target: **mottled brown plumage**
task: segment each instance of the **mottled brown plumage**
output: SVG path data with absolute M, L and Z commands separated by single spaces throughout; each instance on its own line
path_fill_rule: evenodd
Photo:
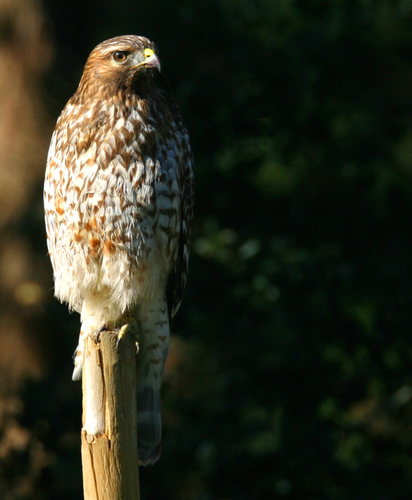
M 81 377 L 84 338 L 88 335 L 94 334 L 105 324 L 120 326 L 137 322 L 140 338 L 140 351 L 138 356 L 139 456 L 142 463 L 153 463 L 160 454 L 161 427 L 160 418 L 160 383 L 169 343 L 170 319 L 179 307 L 186 283 L 193 204 L 193 163 L 188 134 L 173 100 L 153 84 L 153 72 L 161 67 L 153 45 L 146 37 L 122 36 L 105 41 L 95 48 L 88 59 L 77 91 L 65 107 L 57 122 L 49 149 L 44 192 L 45 214 L 49 250 L 54 272 L 56 296 L 81 314 L 82 326 L 75 361 L 74 380 Z

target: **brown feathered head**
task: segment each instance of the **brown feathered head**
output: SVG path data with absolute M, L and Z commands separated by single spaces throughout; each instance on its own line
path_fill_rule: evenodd
M 146 93 L 152 83 L 152 74 L 155 69 L 160 70 L 160 62 L 154 45 L 151 41 L 144 37 L 132 35 L 125 35 L 106 40 L 95 47 L 87 60 L 77 93 L 81 95 L 83 99 L 92 98 L 96 96 L 102 97 L 102 94 L 135 93 Z

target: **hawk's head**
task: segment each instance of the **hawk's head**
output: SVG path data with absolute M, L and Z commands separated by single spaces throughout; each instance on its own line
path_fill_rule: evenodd
M 86 63 L 78 91 L 83 97 L 103 96 L 120 92 L 145 92 L 152 84 L 152 74 L 155 69 L 160 70 L 160 60 L 156 54 L 154 44 L 146 38 L 132 35 L 126 35 L 107 40 L 99 44 L 91 53 Z

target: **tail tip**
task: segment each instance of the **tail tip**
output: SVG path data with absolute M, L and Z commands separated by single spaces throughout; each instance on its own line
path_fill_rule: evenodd
M 152 465 L 156 463 L 159 459 L 161 454 L 161 443 L 155 446 L 149 446 L 138 443 L 138 451 L 139 465 L 143 466 Z

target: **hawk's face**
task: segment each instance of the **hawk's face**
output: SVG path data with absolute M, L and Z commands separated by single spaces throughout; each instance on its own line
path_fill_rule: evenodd
M 152 42 L 144 37 L 132 36 L 121 36 L 106 41 L 98 45 L 91 53 L 86 63 L 79 89 L 84 96 L 90 97 L 103 94 L 107 92 L 113 95 L 119 92 L 137 92 L 146 90 L 152 83 L 152 74 L 155 69 L 160 70 L 160 61 L 155 52 L 155 48 Z

